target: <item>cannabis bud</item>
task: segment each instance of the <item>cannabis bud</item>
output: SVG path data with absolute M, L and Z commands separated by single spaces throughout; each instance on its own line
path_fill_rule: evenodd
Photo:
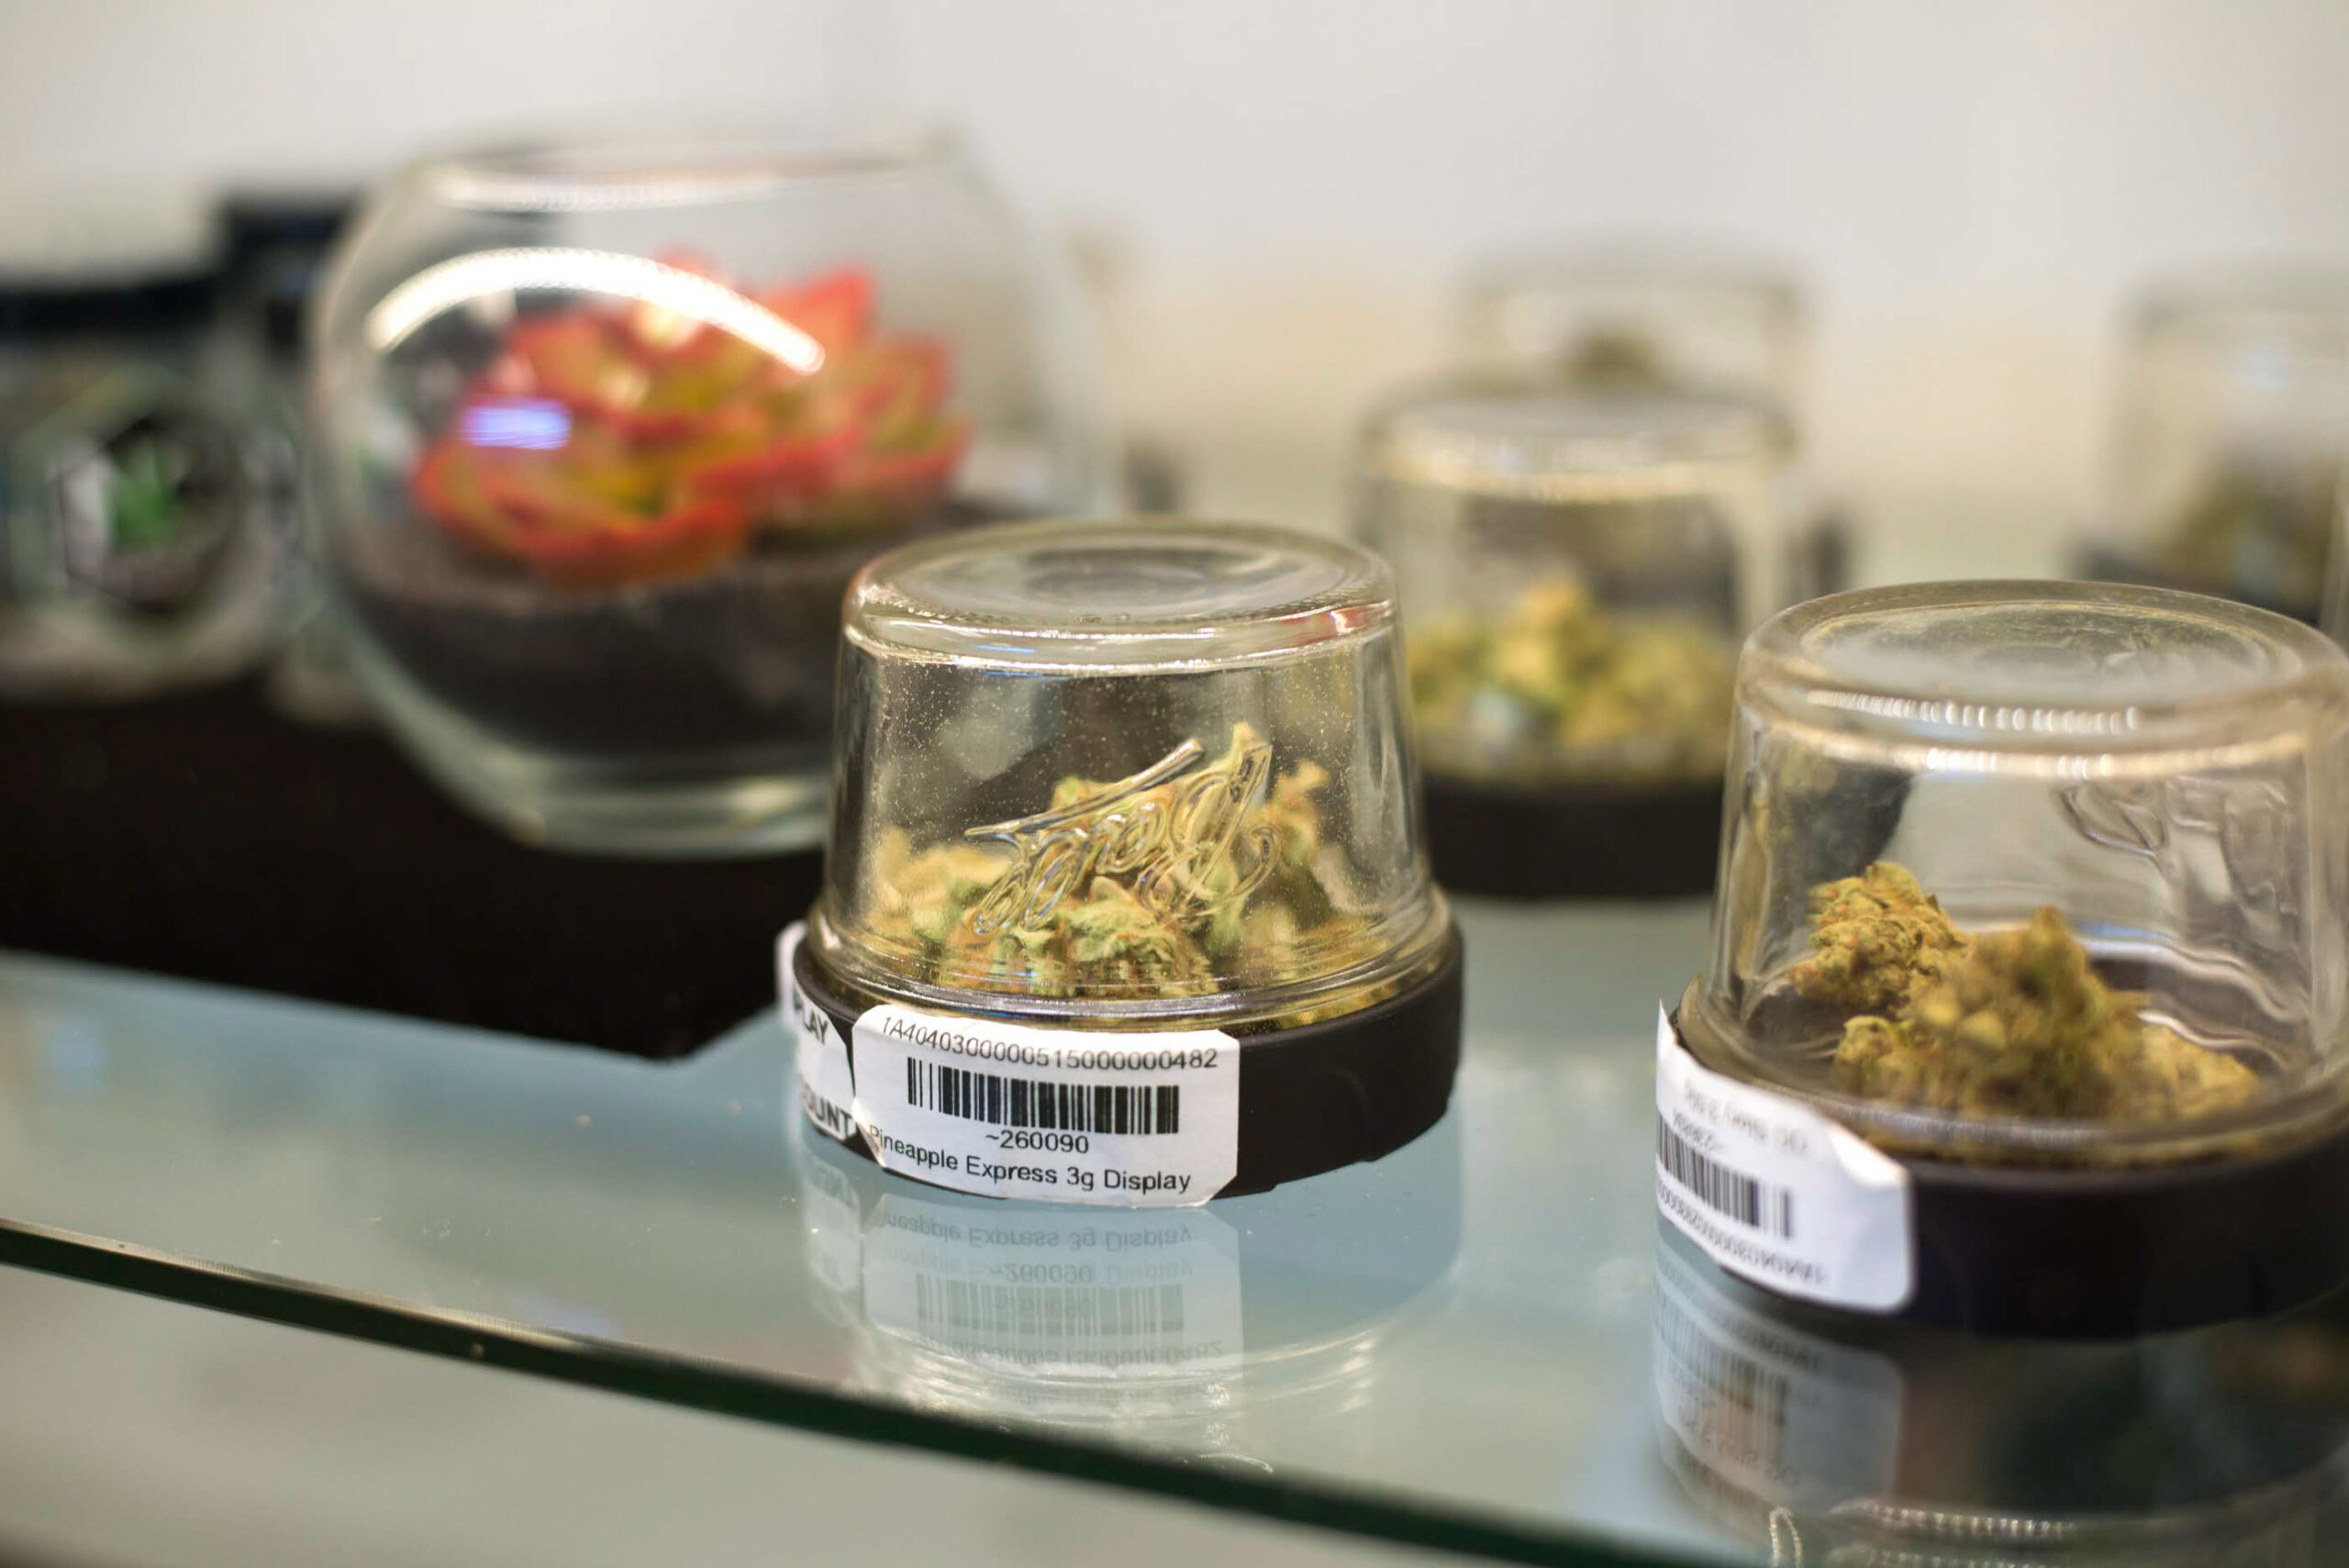
M 1870 864 L 1863 874 L 1818 885 L 1809 892 L 1813 954 L 1794 967 L 1790 978 L 1797 992 L 1806 999 L 1850 1012 L 1877 1013 L 1902 1006 L 1919 987 L 1939 977 L 1950 958 L 1963 949 L 1965 940 L 1907 868 L 1880 861 Z
M 915 940 L 936 983 L 1046 996 L 1192 994 L 1230 984 L 1275 985 L 1353 962 L 1346 949 L 1367 943 L 1358 917 L 1341 912 L 1324 877 L 1320 816 L 1312 796 L 1329 782 L 1325 770 L 1308 761 L 1275 776 L 1269 747 L 1248 724 L 1236 725 L 1224 756 L 1209 763 L 1197 742 L 1186 742 L 1152 767 L 1120 781 L 1062 778 L 1041 813 L 971 829 L 963 841 L 915 850 L 902 830 L 885 835 L 873 868 L 879 916 Z
M 1497 759 L 1506 771 L 1588 771 L 1601 756 L 1614 773 L 1626 776 L 1702 777 L 1719 774 L 1724 763 L 1733 679 L 1732 652 L 1717 634 L 1691 619 L 1666 617 L 1618 617 L 1601 610 L 1583 583 L 1555 577 L 1526 588 L 1496 624 L 1467 615 L 1441 617 L 1410 629 L 1408 661 L 1414 713 L 1423 728 L 1461 737 L 1472 756 Z
M 1866 1097 L 1974 1116 L 2142 1122 L 2202 1116 L 2240 1104 L 2253 1095 L 2257 1080 L 2247 1065 L 2141 1018 L 2144 997 L 2110 988 L 2058 910 L 2042 906 L 2021 927 L 1970 936 L 1957 930 L 1905 867 L 1877 862 L 1866 873 L 1812 889 L 1813 953 L 1792 970 L 1789 981 L 1804 998 L 1851 1011 L 1831 1070 L 1835 1088 Z

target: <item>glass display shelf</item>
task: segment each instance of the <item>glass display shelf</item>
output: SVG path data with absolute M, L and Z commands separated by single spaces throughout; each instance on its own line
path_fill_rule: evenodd
M 803 1131 L 773 1015 L 669 1065 L 21 956 L 0 955 L 0 1260 L 268 1318 L 805 1429 L 952 1452 L 1507 1560 L 1586 1563 L 2319 1563 L 2349 1545 L 2337 1485 L 2349 1439 L 2349 1310 L 2335 1303 L 2278 1321 L 2117 1344 L 2013 1343 L 1868 1326 L 1771 1305 L 1660 1232 L 1652 1198 L 1654 1009 L 1700 966 L 1706 914 L 1697 904 L 1540 911 L 1465 904 L 1469 1039 L 1453 1108 L 1433 1132 L 1387 1159 L 1204 1208 L 1130 1212 L 992 1203 L 906 1183 Z

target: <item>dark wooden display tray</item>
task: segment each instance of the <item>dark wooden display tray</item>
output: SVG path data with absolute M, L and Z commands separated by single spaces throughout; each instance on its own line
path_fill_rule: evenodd
M 281 718 L 249 680 L 210 691 L 124 705 L 0 707 L 0 946 L 664 1059 L 691 1052 L 774 1001 L 775 937 L 811 903 L 820 869 L 815 854 L 742 861 L 670 862 L 598 859 L 526 849 L 449 805 L 381 735 L 308 729 Z

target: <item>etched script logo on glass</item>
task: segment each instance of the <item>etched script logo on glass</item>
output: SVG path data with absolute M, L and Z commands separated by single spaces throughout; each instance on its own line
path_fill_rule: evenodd
M 1102 875 L 1120 879 L 1140 903 L 1167 919 L 1188 923 L 1247 898 L 1274 866 L 1274 829 L 1252 819 L 1265 798 L 1272 770 L 1270 745 L 1252 739 L 1209 766 L 1203 747 L 1187 740 L 1152 767 L 1027 817 L 967 829 L 967 839 L 1008 844 L 1020 859 L 970 911 L 969 925 L 977 935 L 1044 929 L 1062 898 Z

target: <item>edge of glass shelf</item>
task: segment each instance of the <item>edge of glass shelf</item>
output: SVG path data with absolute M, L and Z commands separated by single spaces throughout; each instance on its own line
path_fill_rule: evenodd
M 552 1332 L 492 1315 L 426 1309 L 383 1296 L 327 1290 L 299 1279 L 210 1262 L 125 1242 L 0 1218 L 0 1263 L 238 1316 L 805 1431 L 987 1462 L 1386 1542 L 1460 1552 L 1498 1561 L 1585 1568 L 1657 1568 L 1685 1560 L 1592 1535 L 1564 1534 L 1458 1510 L 1414 1506 L 1340 1484 L 1243 1474 L 1202 1465 L 1168 1463 L 1104 1445 L 831 1394 L 811 1385 L 676 1354 L 652 1354 L 596 1337 Z

